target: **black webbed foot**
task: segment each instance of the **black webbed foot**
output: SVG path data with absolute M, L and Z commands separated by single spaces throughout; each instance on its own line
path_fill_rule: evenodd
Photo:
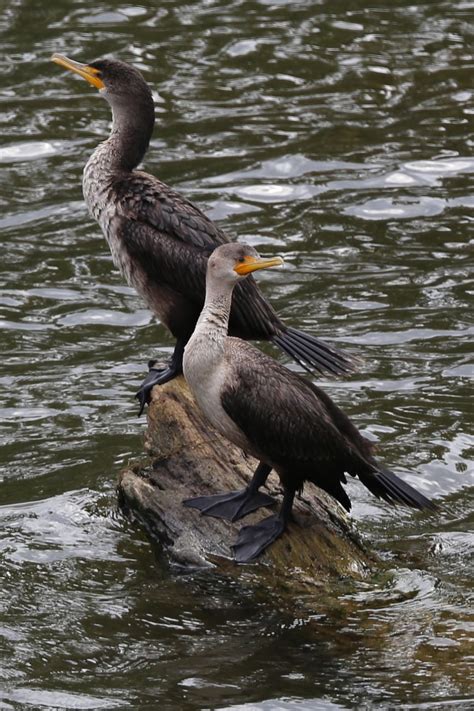
M 156 366 L 157 360 L 150 360 L 148 364 L 149 372 L 141 385 L 139 390 L 136 394 L 136 398 L 139 400 L 140 406 L 138 417 L 143 413 L 144 408 L 150 401 L 151 391 L 154 386 L 159 384 L 163 384 L 171 380 L 182 373 L 182 362 L 185 344 L 187 339 L 178 339 L 175 346 L 169 365 L 161 368 Z
M 234 553 L 234 558 L 236 562 L 241 563 L 249 562 L 255 559 L 279 537 L 285 530 L 287 523 L 291 518 L 291 515 L 295 491 L 285 487 L 282 505 L 279 513 L 263 520 L 258 524 L 250 526 L 244 526 L 239 532 L 236 543 L 231 546 Z
M 150 403 L 151 391 L 154 386 L 158 384 L 163 384 L 173 379 L 173 378 L 180 373 L 172 365 L 159 369 L 151 366 L 135 397 L 139 400 L 140 406 L 138 416 L 142 415 L 145 405 Z
M 234 553 L 234 558 L 236 562 L 243 563 L 249 562 L 255 559 L 283 533 L 285 529 L 285 523 L 280 515 L 275 515 L 265 519 L 258 524 L 249 526 L 244 526 L 239 532 L 236 543 L 231 546 Z
M 205 496 L 188 499 L 183 501 L 184 506 L 195 508 L 201 511 L 201 514 L 225 519 L 231 521 L 237 520 L 256 510 L 261 507 L 274 505 L 276 503 L 274 499 L 268 495 L 258 492 L 253 492 L 246 489 L 234 492 L 210 496 Z

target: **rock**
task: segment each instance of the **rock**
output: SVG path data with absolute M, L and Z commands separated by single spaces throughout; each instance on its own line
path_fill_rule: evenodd
M 202 515 L 197 510 L 182 506 L 183 499 L 244 488 L 258 463 L 212 429 L 200 412 L 182 377 L 153 390 L 151 403 L 148 409 L 148 426 L 145 438 L 145 460 L 121 472 L 119 480 L 119 500 L 123 509 L 143 524 L 149 534 L 160 542 L 172 562 L 187 567 L 217 566 L 222 569 L 240 569 L 231 559 L 231 547 L 241 526 L 255 523 L 269 515 L 269 508 L 261 509 L 234 523 Z M 327 494 L 313 485 L 307 483 L 303 496 L 296 498 L 294 509 L 295 520 L 288 529 L 252 566 L 265 566 L 282 579 L 296 576 L 301 580 L 316 582 L 335 576 L 363 577 L 375 561 L 362 544 L 343 508 Z M 278 478 L 273 471 L 264 490 L 281 500 Z

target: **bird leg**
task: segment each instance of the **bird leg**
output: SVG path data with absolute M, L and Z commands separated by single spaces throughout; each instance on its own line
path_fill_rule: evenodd
M 275 499 L 266 494 L 258 492 L 259 488 L 265 483 L 271 471 L 272 467 L 261 461 L 257 467 L 251 480 L 246 488 L 238 491 L 215 495 L 198 497 L 184 500 L 183 504 L 188 507 L 197 508 L 202 514 L 233 521 L 243 517 L 261 507 L 275 505 Z
M 283 533 L 289 520 L 291 519 L 291 514 L 295 492 L 293 489 L 288 489 L 285 487 L 282 505 L 279 513 L 264 519 L 259 524 L 242 527 L 238 535 L 236 543 L 231 546 L 234 553 L 234 558 L 236 562 L 241 563 L 249 562 L 255 559 Z
M 151 392 L 152 388 L 156 385 L 166 383 L 182 373 L 183 369 L 182 365 L 184 349 L 186 344 L 186 340 L 178 339 L 176 343 L 174 351 L 168 366 L 164 368 L 154 368 L 155 361 L 149 361 L 149 371 L 140 388 L 135 397 L 139 400 L 140 408 L 138 416 L 142 415 L 145 405 L 150 402 Z

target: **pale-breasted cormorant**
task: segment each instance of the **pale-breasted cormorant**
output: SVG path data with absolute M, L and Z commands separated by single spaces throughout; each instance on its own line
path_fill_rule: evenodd
M 115 265 L 121 270 L 127 281 L 144 299 L 148 306 L 168 328 L 177 340 L 169 366 L 161 371 L 152 368 L 137 394 L 142 410 L 153 384 L 166 382 L 182 371 L 183 348 L 193 331 L 204 302 L 206 265 L 209 255 L 216 246 L 229 242 L 229 237 L 196 206 L 155 177 L 136 169 L 148 147 L 155 121 L 153 100 L 151 90 L 137 69 L 119 60 L 103 59 L 84 64 L 55 53 L 51 59 L 59 65 L 78 74 L 99 90 L 112 108 L 113 124 L 110 136 L 96 148 L 85 166 L 83 180 L 84 197 L 90 213 L 99 223 L 109 244 Z M 229 328 L 232 335 L 247 339 L 270 340 L 307 370 L 339 374 L 352 371 L 354 360 L 312 336 L 285 325 L 261 293 L 253 280 L 249 278 L 237 286 L 231 311 Z
M 242 528 L 233 549 L 236 561 L 246 562 L 255 558 L 283 532 L 290 517 L 295 493 L 302 489 L 305 481 L 311 481 L 330 494 L 349 511 L 352 503 L 342 485 L 346 483 L 345 473 L 357 477 L 375 496 L 393 504 L 402 504 L 420 509 L 436 509 L 432 502 L 379 463 L 373 456 L 373 445 L 362 435 L 351 421 L 320 388 L 286 368 L 245 341 L 227 335 L 233 288 L 253 271 L 282 264 L 281 258 L 261 259 L 253 248 L 239 244 L 227 244 L 217 248 L 208 260 L 206 300 L 194 332 L 185 347 L 183 363 L 185 377 L 200 407 L 215 428 L 246 452 L 257 458 L 260 463 L 249 486 L 243 491 L 185 500 L 185 504 L 209 515 L 234 520 L 259 507 L 271 504 L 273 499 L 257 491 L 273 468 L 278 473 L 284 490 L 283 502 L 279 514 L 265 519 L 259 524 Z

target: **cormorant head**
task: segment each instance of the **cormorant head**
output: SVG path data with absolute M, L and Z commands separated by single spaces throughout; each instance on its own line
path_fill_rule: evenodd
M 208 277 L 231 284 L 235 283 L 254 271 L 282 265 L 284 260 L 280 257 L 275 257 L 266 259 L 260 257 L 257 251 L 252 247 L 244 244 L 236 243 L 229 243 L 217 247 L 213 252 L 208 261 Z
M 99 90 L 114 109 L 126 106 L 130 109 L 137 108 L 144 103 L 153 105 L 152 93 L 148 85 L 139 71 L 134 67 L 122 61 L 113 59 L 98 59 L 86 65 L 59 54 L 53 54 L 51 59 L 59 65 L 79 75 Z

